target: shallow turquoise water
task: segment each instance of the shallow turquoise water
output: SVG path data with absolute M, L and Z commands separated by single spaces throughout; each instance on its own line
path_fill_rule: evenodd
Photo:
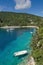
M 29 51 L 28 54 L 30 52 L 31 48 L 30 47 L 30 41 L 31 43 L 33 33 L 31 34 L 30 32 L 34 32 L 34 29 L 18 29 L 10 30 L 8 31 L 4 29 L 0 29 L 0 65 L 15 65 L 19 64 L 22 60 L 22 57 L 18 58 L 20 57 L 15 57 L 14 58 L 13 53 L 18 51 L 25 50 Z M 26 56 L 25 55 L 25 57 L 26 57 Z

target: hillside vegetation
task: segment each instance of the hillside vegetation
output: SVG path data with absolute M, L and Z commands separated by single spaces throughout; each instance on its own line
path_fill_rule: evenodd
M 34 57 L 36 64 L 37 65 L 43 65 L 43 17 L 33 15 L 29 14 L 23 14 L 19 13 L 5 12 L 0 12 L 0 27 L 3 26 L 19 26 L 17 25 L 21 26 L 25 25 L 24 26 L 30 25 L 28 26 L 32 25 L 37 26 L 39 27 L 39 31 L 38 29 L 35 36 L 33 36 L 32 45 L 33 52 L 32 50 L 32 56 Z
M 43 26 L 43 21 L 42 23 L 43 19 L 42 17 L 41 19 L 41 17 L 29 14 L 24 14 L 18 13 L 6 12 L 0 12 L 0 26 L 6 26 L 6 25 L 10 26 L 14 26 L 18 25 L 16 26 L 21 25 L 19 26 L 26 25 L 26 26 L 29 25 L 34 25 Z

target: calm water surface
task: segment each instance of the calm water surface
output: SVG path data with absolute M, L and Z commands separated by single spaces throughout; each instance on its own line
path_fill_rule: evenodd
M 27 50 L 28 52 L 29 54 L 31 49 L 30 46 L 32 38 L 32 36 L 34 32 L 34 29 L 16 29 L 12 30 L 8 29 L 10 30 L 4 29 L 0 29 L 0 65 L 19 65 L 19 63 L 23 60 L 22 57 L 14 57 L 13 54 L 15 52 L 23 50 Z M 29 32 L 33 32 L 32 34 Z M 27 56 L 23 57 L 24 58 Z

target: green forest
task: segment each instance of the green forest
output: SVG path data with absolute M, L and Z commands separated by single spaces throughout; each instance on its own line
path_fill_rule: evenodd
M 25 25 L 24 26 L 32 25 L 43 26 L 43 18 L 39 16 L 31 15 L 32 14 L 19 13 L 7 12 L 0 12 L 0 27 L 3 26 L 19 26 L 17 25 L 21 26 Z

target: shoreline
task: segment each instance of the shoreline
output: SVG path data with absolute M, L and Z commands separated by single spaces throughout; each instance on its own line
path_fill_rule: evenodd
M 0 27 L 0 28 L 5 29 L 7 29 L 12 28 L 10 29 L 15 28 L 34 28 L 39 29 L 39 27 L 37 26 L 2 26 L 4 27 Z
M 36 65 L 34 58 L 31 56 L 27 64 L 28 65 Z

